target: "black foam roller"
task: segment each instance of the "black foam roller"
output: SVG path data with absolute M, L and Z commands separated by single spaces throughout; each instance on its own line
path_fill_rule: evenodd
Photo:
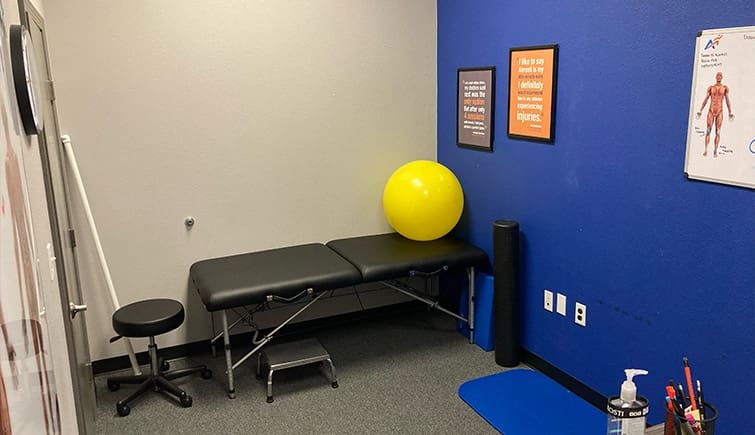
M 498 365 L 506 367 L 512 367 L 518 365 L 520 361 L 518 292 L 519 278 L 519 222 L 508 220 L 496 220 L 493 225 L 493 237 L 494 311 L 495 349 L 495 360 Z

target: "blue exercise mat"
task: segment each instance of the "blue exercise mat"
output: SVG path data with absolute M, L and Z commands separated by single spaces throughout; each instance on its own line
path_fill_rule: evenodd
M 605 435 L 607 415 L 540 372 L 523 369 L 515 369 L 468 381 L 461 385 L 458 394 L 467 404 L 496 429 L 506 435 Z

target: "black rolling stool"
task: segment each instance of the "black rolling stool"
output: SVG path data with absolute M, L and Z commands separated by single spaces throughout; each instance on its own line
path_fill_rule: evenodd
M 182 324 L 185 316 L 183 307 L 180 302 L 170 299 L 150 299 L 132 303 L 122 307 L 115 312 L 112 317 L 113 328 L 119 335 L 110 340 L 112 342 L 123 337 L 149 337 L 150 373 L 145 375 L 115 376 L 107 379 L 107 386 L 110 391 L 115 391 L 119 389 L 121 384 L 140 384 L 136 391 L 124 399 L 119 401 L 116 406 L 117 413 L 121 416 L 126 416 L 131 412 L 128 404 L 150 388 L 157 392 L 168 392 L 175 396 L 180 402 L 183 407 L 190 407 L 193 399 L 184 391 L 173 384 L 170 380 L 200 372 L 204 379 L 211 379 L 212 373 L 205 365 L 189 368 L 177 369 L 168 371 L 168 363 L 159 359 L 154 337 L 174 330 Z

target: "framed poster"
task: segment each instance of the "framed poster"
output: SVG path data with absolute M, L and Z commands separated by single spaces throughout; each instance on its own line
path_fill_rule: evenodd
M 509 76 L 509 108 L 507 127 L 509 137 L 550 143 L 554 143 L 557 72 L 558 45 L 539 46 L 510 48 L 509 63 L 510 67 Z
M 697 35 L 693 68 L 693 76 L 689 111 L 684 173 L 688 178 L 733 185 L 755 189 L 755 80 L 755 26 L 734 28 L 703 30 Z
M 457 70 L 457 146 L 488 151 L 492 151 L 494 127 L 495 67 L 461 68 Z

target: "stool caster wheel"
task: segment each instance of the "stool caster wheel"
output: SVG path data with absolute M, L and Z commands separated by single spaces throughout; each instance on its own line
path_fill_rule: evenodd
M 167 371 L 170 369 L 170 365 L 169 361 L 165 360 L 163 360 L 160 364 L 160 370 L 163 372 Z
M 109 391 L 113 392 L 119 390 L 120 386 L 121 385 L 117 382 L 113 382 L 115 381 L 108 380 L 107 383 L 107 387 Z
M 203 379 L 211 379 L 212 377 L 212 371 L 209 369 L 203 369 L 200 374 Z
M 187 395 L 184 395 L 180 397 L 180 402 L 182 406 L 186 408 L 191 407 L 193 402 L 191 396 Z
M 332 388 L 337 388 L 339 387 L 338 382 L 332 382 L 331 384 Z
M 124 404 L 117 404 L 116 407 L 117 412 L 119 416 L 124 417 L 130 414 L 130 408 L 128 405 Z
M 267 403 L 272 403 L 274 402 L 274 398 L 272 396 L 268 396 L 267 399 Z

